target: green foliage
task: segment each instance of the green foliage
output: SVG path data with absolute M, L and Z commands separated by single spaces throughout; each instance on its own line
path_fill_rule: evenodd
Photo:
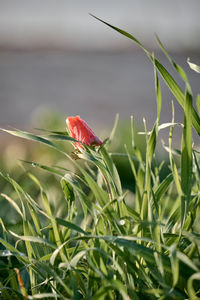
M 200 172 L 199 165 L 200 155 L 192 143 L 192 124 L 199 135 L 200 119 L 192 104 L 192 93 L 186 74 L 169 56 L 161 42 L 156 38 L 164 53 L 185 82 L 186 88 L 185 95 L 181 90 L 173 78 L 157 59 L 138 41 L 131 35 L 120 29 L 105 22 L 104 23 L 137 43 L 146 53 L 153 62 L 157 103 L 157 118 L 152 130 L 148 131 L 144 122 L 144 135 L 142 148 L 138 145 L 137 132 L 132 119 L 129 138 L 122 154 L 111 151 L 117 125 L 117 117 L 110 138 L 99 148 L 85 147 L 71 156 L 65 144 L 75 141 L 62 130 L 42 130 L 46 134 L 40 135 L 14 130 L 4 130 L 9 134 L 43 144 L 51 148 L 50 157 L 57 156 L 62 164 L 55 165 L 53 158 L 50 165 L 41 162 L 27 161 L 26 156 L 22 162 L 29 171 L 21 171 L 21 177 L 11 176 L 2 171 L 0 174 L 4 183 L 1 187 L 1 201 L 12 213 L 12 219 L 4 216 L 0 219 L 0 293 L 4 299 L 83 299 L 197 299 L 200 295 L 199 283 L 200 277 L 200 214 L 199 207 L 200 201 L 199 186 Z M 162 96 L 158 73 L 160 73 L 177 100 L 183 107 L 184 119 L 181 148 L 177 150 L 172 148 L 174 121 L 174 109 L 172 105 L 172 121 L 165 124 L 159 124 L 162 105 Z M 168 174 L 163 178 L 162 173 L 163 165 L 156 153 L 159 131 L 169 126 L 169 145 L 164 145 L 169 161 Z M 128 186 L 124 180 L 119 165 L 119 159 L 126 160 L 126 171 L 131 179 Z M 49 173 L 52 177 L 44 177 Z

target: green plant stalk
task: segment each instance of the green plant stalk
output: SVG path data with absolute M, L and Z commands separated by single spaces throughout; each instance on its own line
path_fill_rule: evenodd
M 186 217 L 189 203 L 190 201 L 191 196 L 192 178 L 192 121 L 191 123 L 192 117 L 192 97 L 188 90 L 186 90 L 184 114 L 184 127 L 182 137 L 182 141 L 181 162 L 181 187 L 182 191 L 181 204 L 181 231 L 182 231 Z
M 42 193 L 42 197 L 44 206 L 49 217 L 51 222 L 55 239 L 56 245 L 57 243 L 58 249 L 62 244 L 61 233 L 57 225 L 55 218 L 53 216 L 51 209 L 46 193 L 43 190 Z M 66 249 L 62 247 L 60 251 L 60 256 L 62 261 L 65 262 L 66 262 L 67 254 L 65 250 Z
M 123 35 L 132 40 L 137 44 L 140 46 L 150 59 L 157 69 L 167 85 L 181 106 L 184 108 L 184 102 L 185 98 L 184 94 L 178 85 L 173 78 L 169 73 L 163 66 L 138 40 L 133 36 L 127 32 L 117 27 L 110 24 L 95 16 L 91 14 L 91 16 L 118 32 Z M 192 123 L 199 136 L 200 134 L 200 118 L 194 108 L 193 106 L 192 109 Z
M 113 194 L 111 188 L 107 179 L 104 174 L 99 167 L 99 170 L 102 176 L 106 186 L 110 201 L 114 200 L 113 199 Z
M 33 270 L 31 264 L 28 269 L 29 271 L 30 280 L 31 288 L 31 292 L 33 296 L 35 292 L 33 288 L 36 284 L 36 276 Z M 29 241 L 25 241 L 25 243 L 26 247 L 29 260 L 31 263 L 33 256 L 34 258 L 34 255 L 32 247 L 30 242 Z M 24 229 L 24 234 L 25 236 L 29 236 L 30 235 L 30 231 L 29 230 L 27 221 L 24 221 L 23 223 Z

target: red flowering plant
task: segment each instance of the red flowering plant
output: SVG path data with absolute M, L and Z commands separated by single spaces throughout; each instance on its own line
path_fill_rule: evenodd
M 86 160 L 94 163 L 98 168 L 105 182 L 110 199 L 117 196 L 116 191 L 117 189 L 120 195 L 121 191 L 121 186 L 118 173 L 114 165 L 112 160 L 104 146 L 108 139 L 103 142 L 99 139 L 85 121 L 80 118 L 80 116 L 71 116 L 66 119 L 67 127 L 68 132 L 70 137 L 77 141 L 71 141 L 75 149 L 75 152 L 72 152 L 71 156 L 73 159 L 82 158 Z M 108 182 L 111 173 L 116 179 L 118 187 L 112 187 Z M 94 146 L 99 146 L 98 151 L 100 155 L 99 156 L 95 150 L 94 152 Z
M 67 126 L 70 136 L 80 142 L 74 142 L 73 144 L 75 149 L 80 150 L 80 148 L 84 149 L 84 144 L 87 146 L 101 146 L 102 144 L 102 142 L 95 134 L 85 121 L 80 118 L 80 116 L 76 116 L 76 117 L 71 116 L 66 119 Z

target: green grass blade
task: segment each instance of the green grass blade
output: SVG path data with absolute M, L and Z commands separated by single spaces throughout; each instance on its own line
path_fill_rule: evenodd
M 113 141 L 117 127 L 119 120 L 119 114 L 116 114 L 115 120 L 112 131 L 111 131 L 108 142 L 107 141 L 107 145 L 111 145 L 109 144 Z
M 189 85 L 189 82 L 186 74 L 182 67 L 180 66 L 176 63 L 171 58 L 167 52 L 167 51 L 157 35 L 156 34 L 156 39 L 161 49 L 165 55 L 168 59 L 171 64 L 179 74 L 184 81 Z
M 96 199 L 102 207 L 107 203 L 109 202 L 108 194 L 100 187 L 98 185 L 90 175 L 82 168 L 81 171 L 85 178 L 85 179 L 93 193 L 94 193 Z
M 101 19 L 92 14 L 89 14 L 93 17 L 99 21 L 103 23 L 116 31 L 132 40 L 138 44 L 148 55 L 150 54 L 148 50 L 133 36 L 127 32 L 117 27 L 112 25 L 105 21 L 104 21 Z
M 63 242 L 61 237 L 61 233 L 59 227 L 58 227 L 54 216 L 53 215 L 49 202 L 48 198 L 45 192 L 43 190 L 42 193 L 42 197 L 44 205 L 45 208 L 47 213 L 50 218 L 52 226 L 55 239 L 56 243 L 58 247 L 62 245 Z M 64 249 L 61 249 L 60 254 L 62 261 L 65 262 L 66 260 L 66 253 Z
M 159 72 L 167 85 L 181 106 L 184 108 L 184 94 L 178 85 L 173 78 L 160 62 L 156 59 L 154 59 L 150 52 L 132 35 L 125 31 L 120 29 L 119 28 L 112 25 L 93 15 L 91 15 L 95 18 L 106 25 L 123 35 L 132 40 L 140 46 L 145 52 L 150 59 L 154 64 L 156 68 Z M 193 107 L 192 110 L 192 123 L 195 129 L 200 136 L 200 119 Z
M 115 184 L 118 194 L 119 195 L 123 194 L 122 193 L 122 190 L 120 178 L 116 167 L 112 159 L 109 155 L 104 146 L 100 151 L 99 151 L 103 158 L 106 165 Z
M 11 231 L 9 231 L 11 235 L 21 240 L 35 243 L 43 244 L 52 248 L 52 249 L 56 249 L 56 246 L 53 244 L 49 242 L 43 238 L 38 237 L 30 235 L 31 236 L 21 235 L 21 236 L 15 233 L 10 230 Z
M 199 116 L 200 114 L 200 94 L 197 94 L 196 99 L 196 105 Z
M 94 216 L 94 212 L 92 203 L 85 193 L 83 191 L 79 183 L 74 177 L 70 176 L 70 174 L 65 174 L 64 178 L 67 180 L 72 187 L 79 200 L 80 201 L 83 208 L 85 219 L 87 219 L 87 209 L 91 214 L 93 216 Z
M 160 83 L 159 81 L 157 72 L 155 66 L 154 68 L 155 84 L 156 97 L 157 101 L 157 114 L 158 124 L 159 122 L 161 109 L 162 107 L 162 97 Z
M 191 63 L 189 57 L 187 60 L 188 64 L 192 70 L 193 70 L 198 73 L 200 73 L 200 66 L 197 65 L 193 63 Z
M 83 143 L 77 140 L 76 140 L 73 138 L 67 135 L 57 134 L 53 134 L 51 135 L 45 135 L 44 138 L 48 140 L 51 140 L 64 141 L 76 142 L 82 144 L 83 144 Z
M 173 287 L 175 287 L 178 282 L 179 278 L 179 262 L 177 256 L 177 252 L 174 244 L 171 248 L 171 253 L 170 257 L 172 270 L 173 280 Z
M 195 300 L 199 299 L 199 288 L 198 291 L 198 295 L 197 297 L 197 293 L 194 288 L 193 285 L 194 280 L 196 280 L 200 281 L 200 272 L 193 274 L 189 279 L 187 283 L 187 287 L 189 295 L 191 300 Z
M 31 298 L 32 300 L 37 299 L 42 299 L 49 298 L 47 299 L 52 298 L 56 299 L 60 298 L 60 295 L 59 295 L 55 293 L 54 294 L 52 293 L 39 293 L 41 294 L 36 294 L 32 297 Z
M 147 147 L 147 159 L 149 163 L 151 163 L 153 156 L 154 155 L 157 141 L 158 129 L 158 123 L 156 122 L 148 140 Z
M 18 130 L 12 131 L 14 130 L 10 130 L 0 129 L 3 131 L 15 136 L 29 140 L 36 141 L 42 143 L 43 143 L 54 148 L 56 148 L 56 146 L 52 143 L 46 139 L 40 136 L 35 135 L 30 133 Z
M 184 114 L 185 112 L 184 126 L 182 138 L 182 143 L 181 164 L 181 186 L 183 194 L 182 196 L 181 205 L 181 227 L 183 226 L 185 218 L 187 213 L 187 209 L 190 199 L 191 188 L 192 172 L 192 121 L 192 97 L 188 90 L 186 92 L 185 103 L 185 107 Z
M 64 135 L 68 136 L 69 135 L 67 131 L 58 131 L 46 129 L 38 128 L 33 128 L 36 130 L 49 133 L 54 134 L 60 135 Z
M 23 215 L 19 207 L 15 201 L 8 196 L 2 193 L 1 196 L 5 198 L 14 208 L 22 218 L 23 220 Z
M 0 242 L 7 250 L 11 251 L 12 254 L 16 256 L 17 256 L 17 257 L 19 261 L 22 261 L 22 263 L 28 263 L 30 262 L 28 258 L 25 254 L 21 252 L 10 243 L 6 241 L 0 237 Z
M 172 173 L 170 173 L 158 186 L 155 191 L 155 197 L 157 201 L 158 202 L 167 190 L 172 182 L 173 182 L 174 177 Z
M 66 179 L 66 177 L 63 177 L 60 182 L 61 182 L 61 186 L 66 200 L 70 202 L 70 203 L 74 201 L 75 198 L 73 189 L 69 182 Z
M 56 218 L 56 220 L 58 224 L 68 228 L 82 234 L 87 235 L 88 233 L 81 228 L 75 224 L 64 220 L 60 218 Z
M 50 167 L 45 165 L 30 161 L 23 160 L 19 160 L 26 164 L 28 164 L 32 166 L 32 167 L 36 167 L 42 169 L 51 173 L 55 175 L 59 175 L 59 176 L 63 177 L 64 173 L 63 175 L 63 172 L 61 172 L 54 167 Z

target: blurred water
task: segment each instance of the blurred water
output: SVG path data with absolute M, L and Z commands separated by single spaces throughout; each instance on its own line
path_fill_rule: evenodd
M 19 127 L 25 127 L 29 125 L 33 117 L 38 111 L 52 109 L 63 114 L 63 121 L 66 116 L 79 114 L 92 125 L 104 127 L 111 126 L 114 120 L 116 113 L 120 113 L 121 120 L 128 120 L 131 114 L 138 120 L 142 122 L 143 117 L 147 118 L 148 125 L 151 127 L 156 118 L 156 104 L 154 88 L 154 81 L 153 68 L 151 63 L 142 51 L 134 51 L 132 52 L 29 52 L 0 52 L 0 126 L 5 126 L 9 125 Z M 189 69 L 186 60 L 188 55 L 181 54 L 172 56 L 186 71 L 189 77 L 195 96 L 199 91 L 200 75 Z M 171 119 L 171 100 L 175 99 L 166 86 L 162 83 L 163 101 L 163 107 L 161 115 L 161 122 L 169 122 Z M 183 114 L 181 109 L 176 104 L 176 121 L 183 121 Z M 163 55 L 155 53 L 167 67 L 170 72 L 174 73 L 172 69 L 167 62 Z M 200 61 L 200 55 L 196 55 L 190 54 L 191 60 L 197 63 Z M 183 83 L 179 80 L 180 86 L 184 89 Z M 174 77 L 178 80 L 178 76 Z

